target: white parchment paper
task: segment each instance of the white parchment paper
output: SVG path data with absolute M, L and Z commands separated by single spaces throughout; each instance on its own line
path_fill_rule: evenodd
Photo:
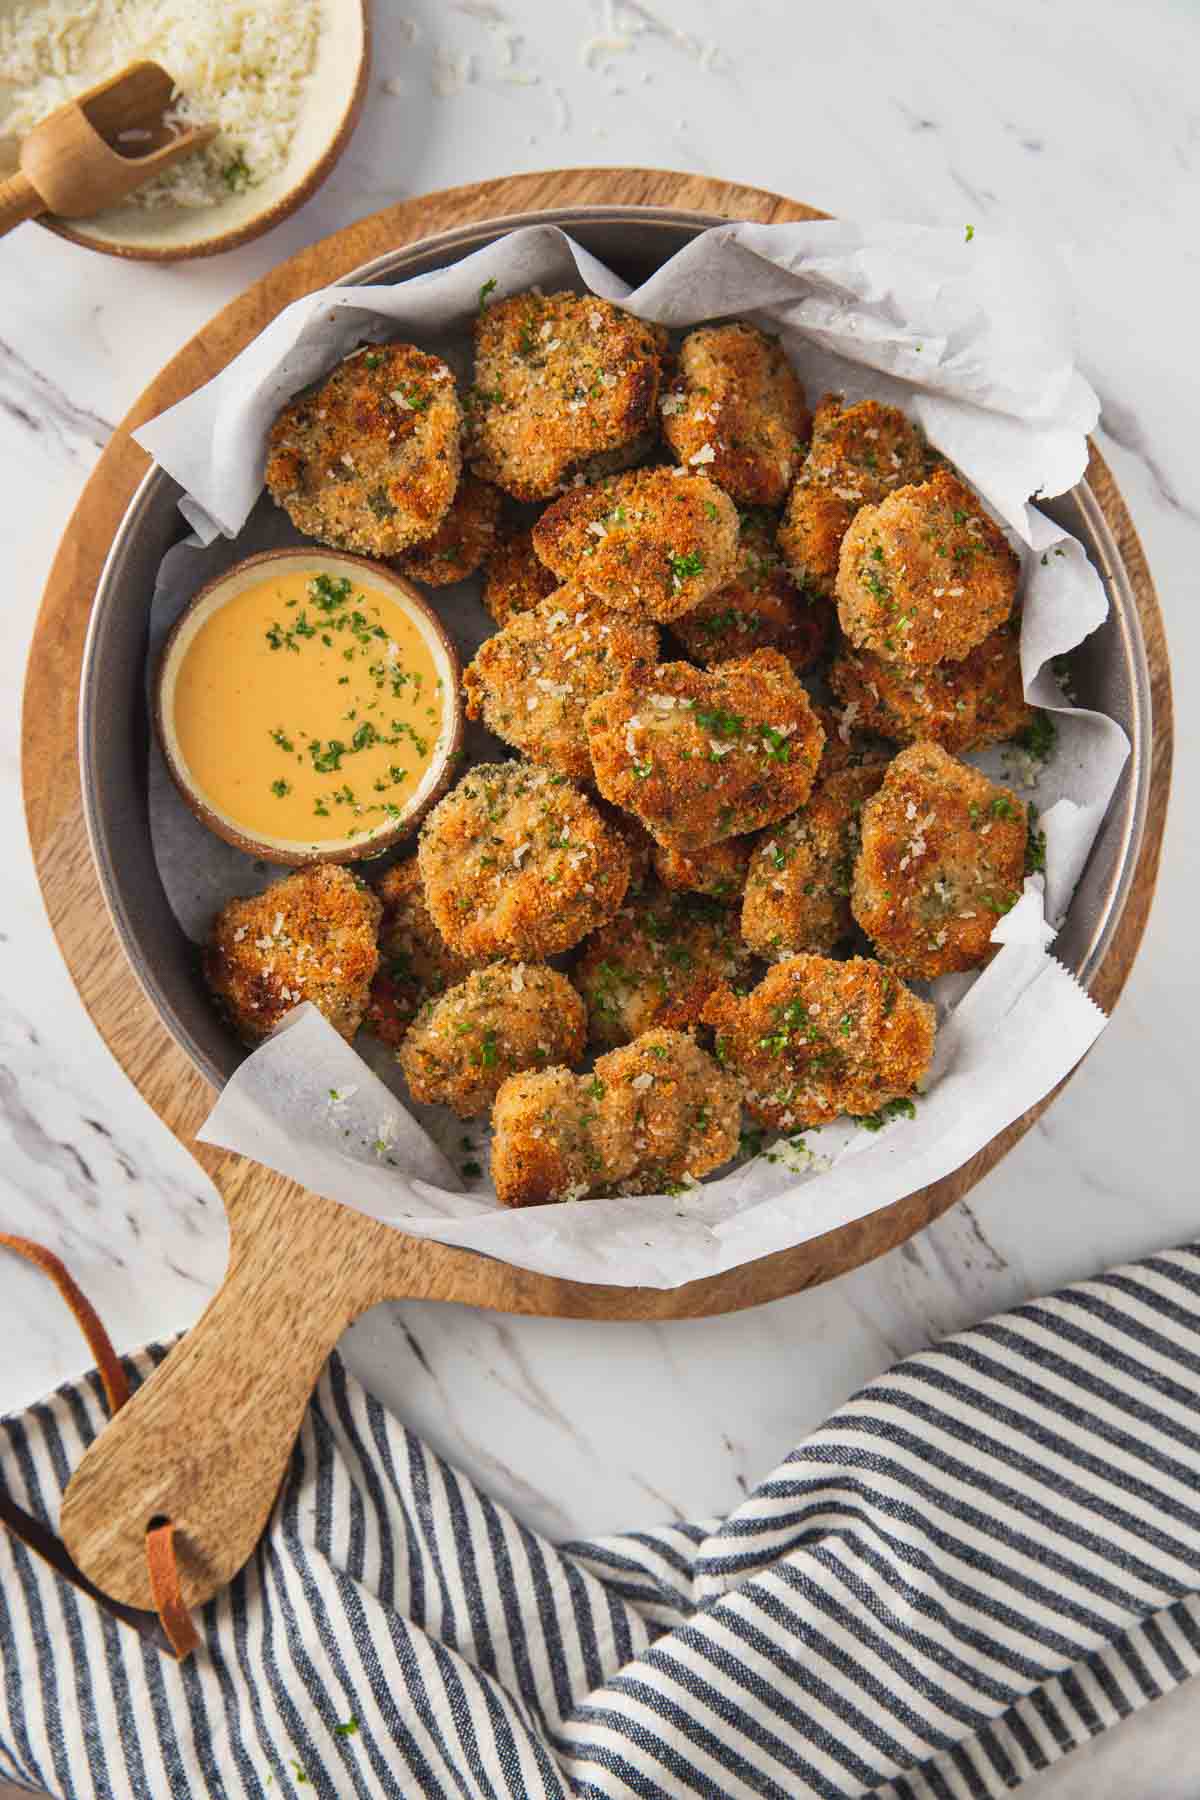
M 137 438 L 187 490 L 181 506 L 196 535 L 164 558 L 151 613 L 155 644 L 199 585 L 240 557 L 298 537 L 261 493 L 267 432 L 280 406 L 360 342 L 405 334 L 469 372 L 469 329 L 486 281 L 498 297 L 533 286 L 587 288 L 674 328 L 737 314 L 777 330 L 813 401 L 828 390 L 900 404 L 980 491 L 1022 552 L 1022 660 L 1027 697 L 1056 715 L 1057 750 L 1036 778 L 1048 866 L 992 934 L 1001 950 L 980 977 L 937 983 L 938 1054 L 916 1116 L 870 1134 L 850 1121 L 779 1143 L 683 1196 L 592 1201 L 512 1212 L 497 1208 L 487 1179 L 460 1173 L 486 1163 L 486 1131 L 405 1099 L 396 1065 L 378 1046 L 350 1049 L 311 1006 L 299 1007 L 228 1083 L 201 1136 L 287 1172 L 315 1191 L 409 1230 L 568 1278 L 673 1287 L 844 1225 L 952 1171 L 1057 1084 L 1096 1039 L 1104 1017 L 1048 949 L 1074 889 L 1129 750 L 1115 722 L 1068 705 L 1052 667 L 1105 619 L 1108 598 L 1082 547 L 1030 502 L 1063 492 L 1082 476 L 1098 402 L 1074 366 L 1069 316 L 1053 273 L 1017 240 L 918 227 L 820 222 L 785 226 L 726 225 L 702 234 L 634 292 L 556 227 L 528 227 L 445 269 L 390 287 L 331 289 L 292 304 L 214 381 L 141 429 Z M 276 872 L 218 843 L 181 804 L 156 758 L 150 777 L 155 850 L 171 904 L 188 934 L 200 940 L 220 903 L 264 885 Z M 472 582 L 433 595 L 466 658 L 491 628 Z M 993 752 L 979 761 L 1019 786 L 1022 772 L 1011 752 Z

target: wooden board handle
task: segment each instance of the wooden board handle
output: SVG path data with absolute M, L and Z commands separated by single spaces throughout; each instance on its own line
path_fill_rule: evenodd
M 19 170 L 0 184 L 0 236 L 5 235 L 17 225 L 36 216 L 45 210 L 44 202 L 36 189 L 26 176 Z
M 233 1577 L 250 1556 L 266 1524 L 315 1383 L 344 1326 L 379 1296 L 379 1282 L 354 1245 L 357 1216 L 325 1203 L 321 1246 L 273 1192 L 241 1202 L 231 1220 L 234 1236 L 227 1278 L 199 1321 L 108 1425 L 77 1468 L 63 1500 L 60 1532 L 79 1568 L 106 1594 L 128 1606 L 153 1609 L 144 1542 L 150 1521 L 173 1520 L 183 1598 L 188 1608 L 203 1604 Z

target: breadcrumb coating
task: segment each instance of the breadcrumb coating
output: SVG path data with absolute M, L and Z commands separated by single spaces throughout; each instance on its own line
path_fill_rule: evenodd
M 737 571 L 731 581 L 674 622 L 672 628 L 690 658 L 706 666 L 745 656 L 762 647 L 780 650 L 798 672 L 811 667 L 823 653 L 834 615 L 827 602 L 807 599 L 799 593 L 788 572 L 776 544 L 776 525 L 773 515 L 756 508 L 740 515 Z
M 743 941 L 760 955 L 772 960 L 795 953 L 831 951 L 853 927 L 849 897 L 859 845 L 859 815 L 862 804 L 882 784 L 887 764 L 881 761 L 818 777 L 807 804 L 761 837 L 751 861 L 740 915 Z
M 475 471 L 521 501 L 551 498 L 574 474 L 595 475 L 628 466 L 648 449 L 654 432 L 665 332 L 592 295 L 562 292 L 544 296 L 529 292 L 482 306 L 475 328 L 475 384 L 469 399 L 470 458 Z
M 310 1001 L 347 1041 L 360 1027 L 378 960 L 376 933 L 383 906 L 361 880 L 340 864 L 322 863 L 301 868 L 252 897 L 232 899 L 216 914 L 203 960 L 207 984 L 242 1041 L 252 1046 L 264 1040 L 297 1004 Z
M 951 752 L 965 752 L 1010 738 L 1031 725 L 1035 710 L 1025 701 L 1020 662 L 1020 618 L 1016 613 L 960 661 L 946 661 L 919 672 L 848 645 L 830 667 L 827 680 L 837 697 L 855 709 L 854 717 L 860 725 L 900 744 L 932 740 Z
M 729 837 L 744 835 L 787 815 L 808 798 L 825 737 L 806 693 L 784 656 L 765 650 L 704 672 L 682 662 L 661 665 L 640 681 L 626 683 L 590 705 L 584 718 L 597 785 L 608 799 L 634 813 L 660 845 L 690 853 Z
M 931 1065 L 936 1019 L 933 1006 L 912 994 L 891 970 L 868 958 L 835 961 L 806 953 L 775 964 L 752 992 L 741 997 L 724 987 L 710 998 L 703 1017 L 716 1030 L 716 1053 L 723 1066 L 738 1075 L 748 1110 L 761 1125 L 783 1131 L 823 1125 L 844 1114 L 860 1118 L 909 1093 Z
M 658 845 L 653 845 L 652 858 L 655 871 L 664 886 L 673 890 L 698 893 L 719 900 L 730 901 L 738 897 L 744 888 L 755 836 L 726 839 L 690 854 Z
M 412 1095 L 420 1102 L 445 1104 L 464 1120 L 488 1112 L 504 1080 L 521 1071 L 577 1063 L 583 1056 L 586 1033 L 585 1004 L 564 974 L 540 964 L 497 962 L 471 972 L 463 982 L 425 1004 L 400 1046 L 398 1059 Z
M 627 677 L 637 679 L 657 664 L 660 637 L 654 625 L 608 608 L 576 584 L 567 583 L 532 610 L 518 615 L 484 643 L 462 677 L 468 718 L 481 719 L 492 732 L 540 764 L 581 780 L 591 780 L 592 768 L 583 719 L 588 704 Z
M 486 564 L 482 594 L 483 604 L 498 626 L 504 627 L 513 616 L 531 610 L 559 587 L 558 577 L 541 562 L 533 547 L 531 528 L 510 531 L 499 538 Z
M 410 345 L 393 342 L 360 350 L 343 360 L 324 380 L 287 403 L 276 420 L 268 440 L 266 485 L 300 532 L 330 545 L 378 557 L 394 557 L 434 534 L 451 506 L 460 478 L 462 415 L 451 372 L 445 362 Z
M 681 465 L 701 467 L 736 500 L 753 505 L 777 506 L 783 501 L 806 449 L 812 422 L 800 383 L 779 342 L 748 323 L 737 321 L 693 330 L 684 339 L 678 355 L 678 374 L 661 406 L 663 434 Z
M 911 667 L 924 669 L 945 659 L 962 659 L 1010 616 L 1015 600 L 1020 565 L 1002 532 L 989 518 L 970 489 L 950 470 L 942 467 L 926 483 L 899 489 L 877 506 L 863 506 L 850 525 L 841 548 L 837 584 L 840 625 L 851 643 Z
M 703 1177 L 736 1154 L 741 1105 L 737 1085 L 687 1034 L 657 1029 L 597 1060 L 591 1076 L 573 1076 L 565 1068 L 512 1076 L 501 1088 L 494 1107 L 491 1169 L 498 1199 L 507 1206 L 521 1206 L 587 1198 L 600 1194 L 672 1192 Z
M 989 940 L 996 921 L 1021 897 L 1027 838 L 1026 808 L 1012 790 L 996 784 L 934 743 L 919 743 L 904 750 L 892 760 L 880 790 L 861 809 L 861 851 L 855 868 L 851 910 L 883 961 L 907 977 L 924 979 L 983 966 L 996 951 Z
M 438 587 L 454 584 L 473 575 L 491 554 L 495 546 L 501 511 L 501 495 L 495 487 L 468 473 L 463 473 L 449 509 L 432 535 L 397 560 L 401 572 L 428 585 Z
M 415 853 L 390 867 L 374 885 L 383 908 L 378 934 L 379 966 L 371 987 L 364 1025 L 382 1041 L 396 1048 L 425 1001 L 464 980 L 471 970 L 472 962 L 457 955 L 445 942 L 428 913 L 417 859 Z
M 867 400 L 846 408 L 837 394 L 824 396 L 814 417 L 811 448 L 788 499 L 779 533 L 779 547 L 797 583 L 809 593 L 829 599 L 834 598 L 841 543 L 855 514 L 863 504 L 877 504 L 898 487 L 923 480 L 926 470 L 926 447 L 919 431 L 899 409 Z
M 615 608 L 661 622 L 677 620 L 734 578 L 737 566 L 739 519 L 731 499 L 704 475 L 657 468 L 632 471 L 595 485 L 575 488 L 545 510 L 532 529 L 536 554 L 565 581 L 575 580 Z
M 630 853 L 621 837 L 603 820 L 594 805 L 565 777 L 529 763 L 516 761 L 475 766 L 426 818 L 420 833 L 418 855 L 428 909 L 437 928 L 456 951 L 477 960 L 502 957 L 535 960 L 569 949 L 613 915 L 622 904 L 630 877 Z
M 586 1004 L 591 1043 L 606 1048 L 631 1041 L 653 1026 L 680 1028 L 697 1023 L 709 994 L 722 982 L 741 983 L 750 973 L 750 957 L 739 939 L 735 909 L 697 894 L 671 894 L 653 886 L 626 902 L 615 918 L 584 941 L 573 975 Z

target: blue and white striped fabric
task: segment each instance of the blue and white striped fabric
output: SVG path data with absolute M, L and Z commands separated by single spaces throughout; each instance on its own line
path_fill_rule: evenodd
M 1157 1256 L 1008 1313 L 906 1360 L 854 1398 L 788 1458 L 728 1519 L 552 1547 L 454 1473 L 331 1362 L 318 1390 L 268 1533 L 246 1571 L 202 1616 L 204 1647 L 181 1667 L 101 1612 L 5 1535 L 0 1543 L 0 1775 L 68 1797 L 316 1796 L 559 1797 L 889 1796 L 902 1800 L 998 1795 L 1193 1674 L 1200 1658 L 1200 1248 Z M 52 1524 L 69 1469 L 105 1420 L 97 1385 L 86 1380 L 3 1424 L 0 1478 L 17 1504 Z M 131 1361 L 136 1379 L 165 1352 L 152 1349 Z

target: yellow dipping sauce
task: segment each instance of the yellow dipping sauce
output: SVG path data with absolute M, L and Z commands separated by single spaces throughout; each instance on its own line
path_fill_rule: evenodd
M 206 615 L 182 648 L 174 681 L 170 718 L 176 749 L 201 800 L 254 838 L 322 846 L 384 831 L 408 810 L 443 746 L 448 701 L 428 639 L 404 606 L 384 590 L 303 566 L 249 584 Z

